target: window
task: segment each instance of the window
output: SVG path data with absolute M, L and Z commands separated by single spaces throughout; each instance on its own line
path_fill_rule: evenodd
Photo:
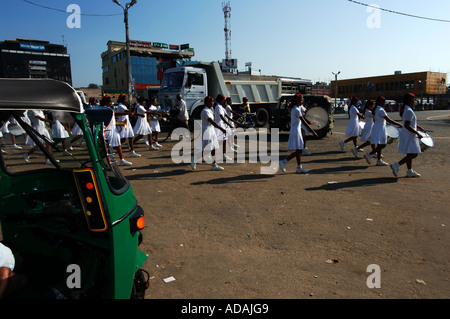
M 203 77 L 203 75 L 199 73 L 189 73 L 188 75 L 188 79 L 186 83 L 186 86 L 197 86 L 195 85 L 201 86 L 204 84 Z

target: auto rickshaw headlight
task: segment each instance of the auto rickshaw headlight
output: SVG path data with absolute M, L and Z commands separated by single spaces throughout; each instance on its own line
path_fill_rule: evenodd
M 139 206 L 138 206 L 136 211 L 130 218 L 130 231 L 133 233 L 142 230 L 145 226 L 145 220 L 144 213 L 143 209 Z

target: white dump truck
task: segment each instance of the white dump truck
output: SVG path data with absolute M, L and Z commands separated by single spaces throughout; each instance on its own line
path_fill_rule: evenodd
M 273 109 L 277 104 L 280 97 L 284 94 L 294 94 L 298 93 L 307 94 L 311 93 L 312 81 L 304 79 L 262 75 L 238 74 L 232 74 L 222 73 L 219 62 L 199 62 L 197 63 L 173 68 L 166 70 L 163 79 L 158 95 L 159 101 L 164 108 L 174 108 L 178 103 L 176 98 L 177 94 L 182 94 L 183 98 L 187 105 L 191 119 L 198 119 L 204 106 L 204 99 L 207 95 L 215 98 L 219 94 L 232 98 L 234 106 L 241 104 L 244 97 L 248 97 L 252 112 L 256 113 L 257 121 L 257 125 L 261 127 L 266 126 L 273 116 Z

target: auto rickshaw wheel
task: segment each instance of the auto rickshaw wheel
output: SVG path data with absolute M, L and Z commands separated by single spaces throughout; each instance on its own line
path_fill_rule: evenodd
M 142 269 L 137 269 L 139 270 L 135 273 L 134 280 L 132 290 L 130 298 L 133 299 L 144 299 L 145 297 L 145 292 L 147 288 L 148 290 L 149 284 L 149 276 L 148 272 Z

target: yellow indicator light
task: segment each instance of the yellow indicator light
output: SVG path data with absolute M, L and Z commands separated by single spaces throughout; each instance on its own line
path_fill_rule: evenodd
M 86 200 L 87 203 L 92 203 L 92 201 L 93 201 L 91 197 L 87 197 Z
M 85 213 L 89 216 L 91 216 L 91 212 L 89 211 L 88 211 Z

